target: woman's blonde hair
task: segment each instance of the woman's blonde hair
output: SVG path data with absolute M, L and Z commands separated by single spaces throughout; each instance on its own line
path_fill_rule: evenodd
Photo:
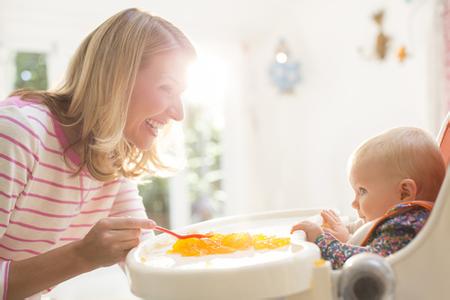
M 133 8 L 122 11 L 111 17 L 86 37 L 73 56 L 62 84 L 54 90 L 44 91 L 17 91 L 12 94 L 25 99 L 41 99 L 57 117 L 63 126 L 78 126 L 82 129 L 78 140 L 68 147 L 65 152 L 71 147 L 80 148 L 81 164 L 77 171 L 86 167 L 92 176 L 101 181 L 114 179 L 122 175 L 126 177 L 134 177 L 150 170 L 165 170 L 169 168 L 162 161 L 158 155 L 156 142 L 148 151 L 141 150 L 124 139 L 123 132 L 127 117 L 128 106 L 139 68 L 154 55 L 169 51 L 179 51 L 191 60 L 196 56 L 194 48 L 185 35 L 171 23 L 157 16 Z
M 436 199 L 445 175 L 446 167 L 441 153 L 437 144 L 431 136 L 422 129 L 410 127 L 400 127 L 389 130 L 366 141 L 357 148 L 350 159 L 351 165 L 355 166 L 368 161 L 376 163 L 386 168 L 389 172 L 387 176 L 397 176 L 402 179 L 408 178 L 414 180 L 417 186 L 417 199 L 432 201 Z

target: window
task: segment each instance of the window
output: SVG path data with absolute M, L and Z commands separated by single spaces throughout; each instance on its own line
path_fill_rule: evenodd
M 186 117 L 183 122 L 185 139 L 186 163 L 185 170 L 175 178 L 153 178 L 147 183 L 140 186 L 140 190 L 149 216 L 162 226 L 175 227 L 205 220 L 223 215 L 225 203 L 225 193 L 223 189 L 222 157 L 223 101 L 227 78 L 227 69 L 223 61 L 216 57 L 204 55 L 200 52 L 196 63 L 192 67 L 189 77 L 188 90 L 183 97 Z M 190 210 L 181 214 L 184 220 L 170 220 L 171 210 Z M 169 192 L 175 190 L 184 192 L 180 200 L 172 201 L 174 197 L 180 197 Z M 183 203 L 183 207 L 179 207 L 178 203 Z
M 196 105 L 191 105 L 188 109 L 186 124 L 186 151 L 188 163 L 187 166 L 187 180 L 189 195 L 191 202 L 191 222 L 197 222 L 206 220 L 223 215 L 224 203 L 224 194 L 222 184 L 222 176 L 221 159 L 222 155 L 221 138 L 221 129 L 205 116 L 204 109 L 198 104 Z
M 47 74 L 47 70 L 46 55 L 43 53 L 19 52 L 15 56 L 16 76 L 15 83 L 14 85 L 15 89 L 26 88 L 41 90 L 47 89 L 48 85 Z
M 157 222 L 161 226 L 166 227 L 170 227 L 169 212 L 169 199 L 168 178 L 159 178 L 155 177 L 150 180 L 139 185 L 139 192 L 143 199 L 146 210 L 149 217 Z

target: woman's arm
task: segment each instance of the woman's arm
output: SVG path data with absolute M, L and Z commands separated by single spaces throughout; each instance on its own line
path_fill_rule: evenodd
M 89 265 L 86 261 L 82 259 L 78 253 L 76 242 L 64 246 L 34 257 L 20 261 L 11 261 L 9 269 L 9 275 L 8 285 L 6 299 L 23 299 L 55 285 L 75 276 L 94 269 L 94 267 Z
M 106 218 L 99 221 L 89 232 L 84 239 L 66 245 L 31 258 L 20 261 L 14 261 L 10 263 L 9 274 L 8 286 L 6 299 L 23 299 L 75 276 L 103 266 L 108 266 L 123 260 L 129 251 L 139 244 L 140 229 L 152 229 L 155 225 L 152 220 L 136 218 Z

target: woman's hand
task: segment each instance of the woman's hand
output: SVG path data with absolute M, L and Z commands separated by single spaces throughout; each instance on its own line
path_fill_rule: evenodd
M 337 214 L 332 210 L 323 210 L 322 212 L 321 210 L 321 215 L 324 221 L 324 223 L 323 230 L 331 234 L 338 240 L 343 243 L 345 243 L 349 240 L 350 236 L 350 234 L 347 228 Z
M 156 224 L 153 220 L 149 219 L 125 217 L 112 217 L 101 219 L 94 226 L 82 240 L 76 242 L 76 252 L 86 264 L 88 268 L 94 268 L 111 265 L 124 260 L 128 252 L 139 244 L 139 237 L 142 229 L 152 229 Z
M 293 226 L 291 230 L 291 233 L 297 230 L 302 230 L 306 233 L 306 237 L 307 241 L 312 242 L 316 240 L 319 235 L 323 234 L 323 231 L 321 227 L 315 223 L 308 221 L 303 221 Z

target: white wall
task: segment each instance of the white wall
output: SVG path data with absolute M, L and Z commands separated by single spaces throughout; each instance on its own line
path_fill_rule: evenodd
M 350 153 L 363 139 L 393 126 L 410 125 L 425 128 L 435 134 L 440 121 L 438 81 L 437 32 L 435 12 L 438 7 L 437 0 L 423 1 L 354 0 L 332 1 L 328 0 L 210 1 L 205 0 L 113 1 L 0 0 L 0 98 L 10 93 L 13 77 L 10 60 L 16 50 L 40 50 L 49 52 L 50 82 L 54 86 L 61 77 L 71 54 L 84 36 L 102 21 L 122 8 L 133 6 L 144 8 L 169 19 L 181 28 L 197 43 L 209 43 L 221 48 L 235 71 L 226 102 L 225 156 L 226 184 L 228 199 L 227 213 L 231 214 L 265 210 L 299 207 L 334 206 L 348 214 L 352 195 L 346 177 L 346 162 Z M 293 96 L 279 95 L 268 80 L 267 70 L 279 37 L 286 38 L 292 53 L 300 62 L 302 80 Z M 370 17 L 378 8 L 386 8 L 385 32 L 392 37 L 394 48 L 405 42 L 412 53 L 411 58 L 401 65 L 395 61 L 392 53 L 385 63 L 363 58 L 356 49 L 371 51 L 375 36 L 375 27 Z
M 354 194 L 348 185 L 346 170 L 348 157 L 356 146 L 365 139 L 391 127 L 407 125 L 421 127 L 435 135 L 442 116 L 438 77 L 440 57 L 436 57 L 438 36 L 437 1 L 412 1 L 410 5 L 404 1 L 362 1 L 358 0 L 336 1 L 317 0 L 291 2 L 283 17 L 274 15 L 270 21 L 274 25 L 272 31 L 247 38 L 245 56 L 247 75 L 243 103 L 245 113 L 240 116 L 247 137 L 246 146 L 242 148 L 249 160 L 243 169 L 248 170 L 249 183 L 245 198 L 231 199 L 237 212 L 305 207 L 333 206 L 346 213 L 351 213 L 350 203 Z M 291 51 L 301 63 L 302 81 L 293 96 L 278 95 L 267 79 L 267 68 L 279 36 L 284 36 L 290 45 Z M 384 63 L 364 58 L 357 50 L 360 46 L 367 52 L 371 50 L 375 37 L 375 26 L 370 17 L 379 8 L 386 8 L 385 32 L 393 38 L 392 46 L 397 47 L 405 43 L 412 56 L 403 64 L 398 64 L 393 53 Z M 228 122 L 233 123 L 235 119 L 231 115 Z

